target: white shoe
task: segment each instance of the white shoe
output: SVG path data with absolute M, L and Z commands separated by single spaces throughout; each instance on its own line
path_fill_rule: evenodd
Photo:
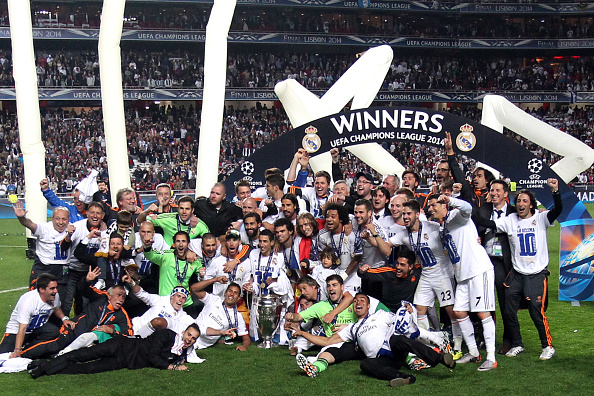
M 510 357 L 514 357 L 523 352 L 524 351 L 524 347 L 522 346 L 515 346 L 517 347 L 512 347 L 505 355 L 505 356 Z
M 544 348 L 543 348 L 540 356 L 540 360 L 548 360 L 552 358 L 556 353 L 556 351 L 554 347 L 552 346 L 548 346 Z

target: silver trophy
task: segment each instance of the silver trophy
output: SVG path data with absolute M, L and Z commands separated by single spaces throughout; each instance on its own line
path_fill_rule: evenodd
M 280 297 L 268 294 L 259 298 L 257 302 L 257 310 L 258 318 L 257 316 L 258 329 L 263 339 L 262 343 L 257 346 L 260 348 L 270 349 L 272 347 L 277 347 L 279 344 L 272 342 L 272 337 L 279 324 L 280 316 L 280 309 L 279 298 Z

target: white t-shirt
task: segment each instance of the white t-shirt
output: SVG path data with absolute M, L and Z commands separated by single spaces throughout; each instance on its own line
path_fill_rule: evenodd
M 134 258 L 135 263 L 139 268 L 139 276 L 146 276 L 150 274 L 151 266 L 151 261 L 146 258 L 143 252 L 139 252 Z M 154 242 L 151 248 L 156 251 L 165 251 L 170 249 L 170 247 L 165 241 L 161 234 L 155 233 L 153 237 Z M 135 235 L 135 248 L 137 249 L 143 246 L 141 235 L 138 231 Z
M 393 246 L 403 245 L 414 251 L 422 264 L 422 275 L 426 277 L 430 277 L 434 279 L 440 279 L 444 277 L 451 278 L 454 274 L 454 268 L 447 254 L 444 250 L 440 237 L 440 227 L 438 223 L 432 222 L 420 221 L 420 232 L 414 232 L 410 233 L 406 227 L 402 227 L 394 236 L 390 237 L 389 241 Z
M 6 326 L 6 333 L 11 334 L 17 334 L 19 329 L 19 324 L 29 324 L 25 334 L 31 333 L 34 330 L 44 325 L 56 309 L 60 307 L 61 303 L 57 293 L 53 304 L 47 303 L 42 300 L 37 290 L 32 290 L 23 294 L 19 299 Z
M 224 295 L 229 283 L 233 282 L 237 283 L 241 287 L 249 281 L 249 277 L 251 273 L 251 263 L 249 258 L 239 263 L 231 273 L 227 273 L 223 271 L 224 266 L 229 260 L 229 258 L 222 255 L 212 260 L 206 271 L 204 279 L 206 280 L 218 277 L 224 276 L 228 278 L 229 282 L 225 284 L 217 282 L 213 283 L 213 294 L 223 299 Z
M 72 243 L 71 250 L 72 254 L 70 255 L 69 262 L 69 268 L 79 271 L 88 271 L 88 264 L 81 263 L 74 255 L 74 252 L 78 245 L 81 242 L 87 245 L 91 249 L 96 248 L 98 249 L 100 245 L 101 237 L 89 239 L 87 237 L 90 232 L 88 228 L 88 219 L 82 219 L 72 224 L 75 226 L 75 230 L 71 237 Z M 104 236 L 105 231 L 102 231 L 102 236 Z
M 212 294 L 208 294 L 201 300 L 204 304 L 204 307 L 196 320 L 201 332 L 200 336 L 196 342 L 195 349 L 203 349 L 215 344 L 220 337 L 219 335 L 207 336 L 207 327 L 217 330 L 225 330 L 231 328 L 237 327 L 236 332 L 238 336 L 242 336 L 248 334 L 245 322 L 241 313 L 235 309 L 224 306 L 222 299 Z M 230 327 L 229 319 L 232 322 Z
M 455 275 L 458 282 L 464 281 L 493 268 L 492 264 L 483 246 L 479 243 L 477 230 L 471 219 L 472 206 L 467 202 L 456 198 L 450 198 L 450 204 L 453 208 L 448 213 L 445 223 L 442 227 L 444 227 L 446 244 L 445 249 L 450 253 L 450 259 L 455 267 Z
M 405 227 L 402 225 L 397 224 L 392 216 L 386 216 L 379 220 L 378 223 L 382 228 L 384 232 L 388 238 L 392 237 L 393 235 Z
M 314 268 L 311 274 L 311 277 L 314 278 L 320 287 L 320 299 L 324 300 L 328 299 L 326 284 L 326 280 L 329 276 L 337 274 L 343 278 L 343 282 L 347 277 L 347 273 L 339 267 L 333 269 L 324 267 L 320 264 Z
M 284 257 L 282 253 L 273 253 L 269 256 L 265 257 L 260 257 L 260 249 L 255 249 L 250 252 L 249 260 L 251 264 L 248 278 L 249 280 L 249 275 L 253 276 L 253 282 L 258 285 L 260 284 L 269 278 L 277 279 L 280 277 L 281 271 L 284 271 Z M 265 289 L 267 290 L 271 287 L 267 285 Z M 262 288 L 259 285 L 259 290 Z
M 142 289 L 139 292 L 135 294 L 140 300 L 150 307 L 142 316 L 132 318 L 133 329 L 135 334 L 139 331 L 139 329 L 155 318 L 160 317 L 167 319 L 168 327 L 175 331 L 179 329 L 175 322 L 181 321 L 185 316 L 190 317 L 183 310 L 177 311 L 175 310 L 170 301 L 171 297 L 170 295 L 164 296 L 160 296 L 156 294 L 151 294 Z M 180 330 L 185 330 L 185 328 Z
M 547 241 L 547 228 L 553 225 L 549 223 L 547 215 L 548 211 L 540 212 L 537 211 L 534 215 L 526 219 L 522 219 L 515 213 L 495 220 L 497 227 L 497 231 L 508 233 L 512 256 L 512 263 L 515 270 L 520 273 L 527 275 L 539 273 L 547 267 L 549 262 L 548 246 Z
M 44 223 L 39 223 L 33 236 L 37 237 L 36 248 L 36 253 L 42 263 L 46 265 L 58 264 L 64 265 L 68 264 L 69 259 L 72 249 L 70 248 L 62 251 L 61 244 L 62 240 L 66 237 L 68 231 L 60 232 L 56 231 L 51 221 Z
M 345 328 L 338 332 L 339 335 L 345 342 L 357 340 L 357 344 L 368 358 L 375 358 L 387 339 L 393 334 L 393 328 L 396 317 L 394 313 L 380 310 L 364 318 L 359 319 L 356 323 L 349 323 Z

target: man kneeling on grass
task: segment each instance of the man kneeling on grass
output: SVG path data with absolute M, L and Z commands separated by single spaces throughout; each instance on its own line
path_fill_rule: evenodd
M 298 329 L 294 334 L 301 336 L 318 345 L 325 346 L 345 342 L 339 347 L 331 347 L 319 354 L 317 360 L 311 364 L 303 354 L 296 355 L 297 363 L 310 377 L 315 377 L 327 368 L 329 364 L 334 364 L 349 360 L 362 360 L 360 367 L 364 373 L 373 377 L 390 381 L 390 386 L 396 387 L 416 382 L 414 376 L 400 372 L 401 366 L 405 365 L 408 354 L 413 353 L 418 356 L 433 367 L 440 363 L 451 369 L 456 365 L 450 353 L 441 354 L 424 344 L 407 336 L 398 334 L 399 316 L 390 312 L 380 311 L 370 314 L 369 309 L 370 304 L 368 296 L 362 293 L 356 293 L 353 305 L 358 321 L 350 324 L 330 337 L 324 337 L 316 336 Z

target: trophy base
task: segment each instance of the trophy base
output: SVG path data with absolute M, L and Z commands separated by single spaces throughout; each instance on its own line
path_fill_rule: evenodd
M 270 349 L 273 347 L 278 347 L 279 345 L 278 343 L 270 341 L 265 341 L 257 345 L 258 348 Z

